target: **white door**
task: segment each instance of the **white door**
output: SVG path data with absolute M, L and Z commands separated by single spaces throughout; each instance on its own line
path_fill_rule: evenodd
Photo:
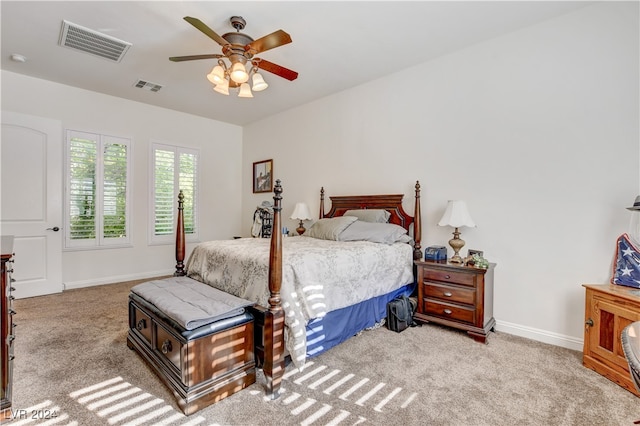
M 63 291 L 62 276 L 62 165 L 63 142 L 61 121 L 10 112 L 2 111 L 2 130 L 0 142 L 0 169 L 1 173 L 0 188 L 0 230 L 2 235 L 13 235 L 15 259 L 12 276 L 16 280 L 13 284 L 15 298 L 23 298 L 59 292 Z

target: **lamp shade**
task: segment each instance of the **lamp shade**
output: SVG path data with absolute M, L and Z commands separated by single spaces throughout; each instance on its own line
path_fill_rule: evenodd
M 294 210 L 290 218 L 290 219 L 299 220 L 308 220 L 312 219 L 309 209 L 309 208 L 306 203 L 300 202 L 295 204 Z
M 215 91 L 224 95 L 229 95 L 229 84 L 227 80 L 223 80 L 220 84 L 217 84 L 214 88 Z
M 250 87 L 248 83 L 242 83 L 240 86 L 240 90 L 238 96 L 238 97 L 247 98 L 252 98 L 253 96 Z
M 211 83 L 216 84 L 216 85 L 222 83 L 225 79 L 224 70 L 221 65 L 216 65 L 212 70 L 207 76 L 207 78 Z
M 440 226 L 463 227 L 463 226 L 470 227 L 474 227 L 476 226 L 468 211 L 466 203 L 461 200 L 449 200 L 444 214 L 438 224 Z
M 239 62 L 237 62 L 232 65 L 230 75 L 231 79 L 237 83 L 244 83 L 249 80 L 249 76 L 243 64 Z
M 268 86 L 268 85 L 264 80 L 261 74 L 257 73 L 255 73 L 252 78 L 252 83 L 253 83 L 252 87 L 253 91 L 260 91 L 265 90 Z

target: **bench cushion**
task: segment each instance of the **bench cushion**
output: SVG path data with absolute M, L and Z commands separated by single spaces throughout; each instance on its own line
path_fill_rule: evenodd
M 131 291 L 151 304 L 186 330 L 193 330 L 207 324 L 241 315 L 245 312 L 245 308 L 253 305 L 253 302 L 232 295 L 200 282 L 187 277 L 171 277 L 169 278 L 145 282 L 132 287 Z

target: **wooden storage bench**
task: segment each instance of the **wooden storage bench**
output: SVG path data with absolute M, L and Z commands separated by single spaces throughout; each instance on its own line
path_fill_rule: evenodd
M 256 371 L 254 355 L 254 318 L 246 309 L 241 309 L 241 313 L 189 329 L 179 322 L 171 312 L 167 313 L 160 308 L 134 292 L 135 286 L 129 297 L 129 329 L 127 341 L 128 347 L 136 351 L 149 365 L 174 394 L 182 411 L 188 415 L 231 395 L 256 382 Z M 176 280 L 191 280 L 185 277 L 167 279 L 171 285 Z M 186 310 L 190 308 L 187 302 L 183 304 Z

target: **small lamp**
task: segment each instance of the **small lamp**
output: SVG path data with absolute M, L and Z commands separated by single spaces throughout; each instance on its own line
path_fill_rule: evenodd
M 437 226 L 450 226 L 455 228 L 453 233 L 454 238 L 448 241 L 454 252 L 454 256 L 449 260 L 453 263 L 463 263 L 463 260 L 459 254 L 460 249 L 465 245 L 465 241 L 459 238 L 460 236 L 459 228 L 464 226 L 471 227 L 475 227 L 476 225 L 470 216 L 465 202 L 461 200 L 449 200 L 444 214 Z
M 303 225 L 303 221 L 312 219 L 309 209 L 306 203 L 301 202 L 296 204 L 294 210 L 290 218 L 294 220 L 299 220 L 299 227 L 295 230 L 299 235 L 303 235 L 306 230 Z

